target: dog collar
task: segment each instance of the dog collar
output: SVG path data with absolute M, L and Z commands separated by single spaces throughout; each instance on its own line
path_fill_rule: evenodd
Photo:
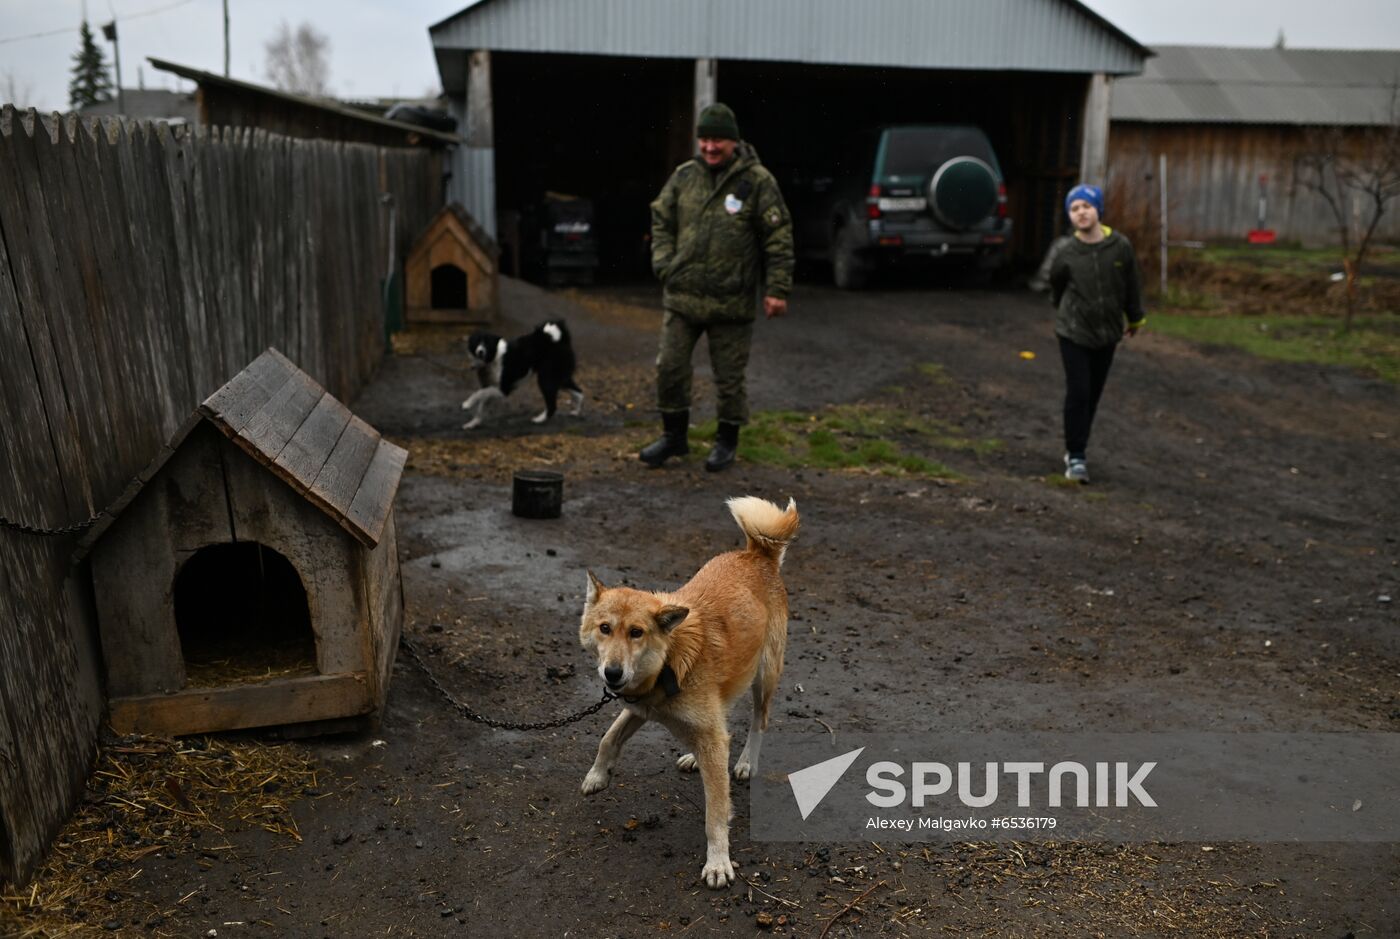
M 657 683 L 664 691 L 668 698 L 674 697 L 679 694 L 681 690 L 675 673 L 669 663 L 664 666 L 657 679 Z
M 675 697 L 681 691 L 676 674 L 669 664 L 664 665 L 652 688 L 660 687 L 665 693 L 667 698 Z M 629 704 L 635 704 L 644 696 L 631 697 L 619 695 L 622 700 Z

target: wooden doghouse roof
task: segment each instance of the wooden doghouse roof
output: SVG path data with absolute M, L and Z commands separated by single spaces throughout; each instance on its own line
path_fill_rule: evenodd
M 296 490 L 367 547 L 374 547 L 381 537 L 406 461 L 406 451 L 385 439 L 273 347 L 268 349 L 201 404 L 147 469 L 141 473 L 115 505 L 79 542 L 79 558 L 88 551 L 201 422 L 208 421 L 251 457 Z
M 436 239 L 443 228 L 450 228 L 454 220 L 466 237 L 465 241 L 468 251 L 478 255 L 475 259 L 483 270 L 492 270 L 500 254 L 499 246 L 495 240 L 460 203 L 451 202 L 442 209 L 429 221 L 409 252 L 410 261 L 418 254 L 426 249 Z

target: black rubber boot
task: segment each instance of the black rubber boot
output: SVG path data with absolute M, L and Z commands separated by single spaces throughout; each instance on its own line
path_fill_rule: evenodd
M 688 437 L 689 411 L 663 413 L 663 432 L 661 437 L 641 450 L 638 456 L 642 461 L 653 468 L 661 467 L 668 458 L 684 456 L 689 453 Z
M 720 471 L 731 465 L 735 460 L 739 437 L 740 425 L 721 421 L 718 425 L 714 445 L 707 457 L 705 463 L 705 470 L 712 472 Z

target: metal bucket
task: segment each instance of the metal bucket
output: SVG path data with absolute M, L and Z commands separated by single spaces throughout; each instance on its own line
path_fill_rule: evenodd
M 513 479 L 512 513 L 518 517 L 536 519 L 558 518 L 561 514 L 562 500 L 563 474 L 544 470 L 522 470 L 514 472 Z

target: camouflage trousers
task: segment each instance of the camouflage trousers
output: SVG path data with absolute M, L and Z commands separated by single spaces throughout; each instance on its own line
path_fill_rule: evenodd
M 659 353 L 657 359 L 657 397 L 659 410 L 664 413 L 683 411 L 690 407 L 692 390 L 692 353 L 702 334 L 708 335 L 708 349 L 718 397 L 717 416 L 720 421 L 738 424 L 747 423 L 748 411 L 745 384 L 745 374 L 754 326 L 753 322 L 697 323 L 667 309 L 664 314 Z

